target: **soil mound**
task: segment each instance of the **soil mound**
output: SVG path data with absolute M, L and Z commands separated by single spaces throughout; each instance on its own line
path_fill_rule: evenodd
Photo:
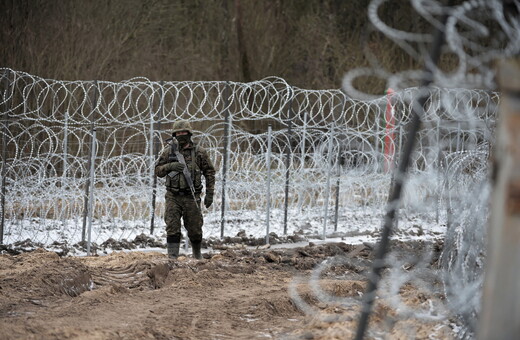
M 79 257 L 61 257 L 56 253 L 40 249 L 17 255 L 0 255 L 0 325 L 5 339 L 111 339 L 115 338 L 136 339 L 150 338 L 163 339 L 228 338 L 234 339 L 289 338 L 339 339 L 349 335 L 355 327 L 359 309 L 357 303 L 365 288 L 365 276 L 370 264 L 373 247 L 369 245 L 351 245 L 340 243 L 317 245 L 311 243 L 305 247 L 289 249 L 228 249 L 218 253 L 205 253 L 203 261 L 184 256 L 172 261 L 159 252 L 115 252 L 105 256 Z M 398 319 L 393 308 L 381 300 L 376 306 L 373 318 L 375 327 L 396 339 L 413 325 L 417 335 L 440 334 L 449 339 L 450 329 L 441 324 L 408 323 Z M 409 283 L 400 293 L 404 302 L 411 307 L 423 307 L 435 299 L 442 298 L 420 290 Z M 402 258 L 424 252 L 426 245 L 419 243 L 414 244 L 394 243 L 393 247 L 402 248 Z
M 42 249 L 38 249 L 30 253 L 26 253 L 16 256 L 10 256 L 4 255 L 0 256 L 0 285 L 1 289 L 0 302 L 0 313 L 8 313 L 11 308 L 19 303 L 41 304 L 43 300 L 64 296 L 75 297 L 92 288 L 92 279 L 91 274 L 87 267 L 75 259 L 71 258 L 61 258 L 56 253 L 46 251 Z

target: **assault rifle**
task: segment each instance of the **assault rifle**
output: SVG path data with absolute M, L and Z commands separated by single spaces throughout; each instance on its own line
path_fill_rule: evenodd
M 194 186 L 193 181 L 185 160 L 184 156 L 179 152 L 178 147 L 178 143 L 173 140 L 168 144 L 170 144 L 171 150 L 169 157 L 169 162 L 177 161 L 184 166 L 183 170 L 183 174 L 189 187 L 196 204 L 198 210 L 201 211 L 201 209 L 198 204 Z M 176 171 L 173 171 L 168 174 L 172 179 L 177 173 Z M 194 161 L 196 160 L 192 160 L 192 162 Z

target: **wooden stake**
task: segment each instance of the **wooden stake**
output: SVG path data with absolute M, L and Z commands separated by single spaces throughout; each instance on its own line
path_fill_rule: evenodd
M 497 139 L 493 157 L 495 173 L 493 174 L 494 182 L 491 217 L 488 229 L 488 246 L 482 309 L 479 322 L 478 339 L 517 339 L 520 335 L 520 99 L 520 57 L 515 59 L 504 61 L 499 64 L 497 76 L 501 94 L 501 104 L 496 135 Z

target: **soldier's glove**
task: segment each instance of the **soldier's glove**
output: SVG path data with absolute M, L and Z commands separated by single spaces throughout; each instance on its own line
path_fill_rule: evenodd
M 171 162 L 165 165 L 165 167 L 166 171 L 170 172 L 173 171 L 180 172 L 182 173 L 184 169 L 184 165 L 182 163 L 178 162 Z
M 206 193 L 204 200 L 204 204 L 206 208 L 208 208 L 212 205 L 213 201 L 213 193 Z

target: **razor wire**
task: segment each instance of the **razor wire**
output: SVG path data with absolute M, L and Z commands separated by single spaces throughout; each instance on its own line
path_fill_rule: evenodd
M 2 112 L 7 155 L 1 162 L 5 168 L 5 195 L 6 241 L 13 242 L 25 237 L 24 221 L 36 220 L 42 241 L 53 241 L 44 231 L 49 228 L 75 230 L 74 235 L 80 234 L 80 219 L 83 214 L 93 127 L 97 130 L 95 164 L 95 197 L 93 216 L 106 231 L 103 237 L 123 238 L 125 234 L 115 224 L 122 223 L 128 229 L 136 223 L 144 229 L 151 212 L 153 169 L 157 154 L 170 136 L 169 128 L 174 120 L 185 119 L 193 124 L 196 143 L 207 150 L 218 171 L 222 170 L 225 118 L 229 114 L 229 155 L 226 212 L 261 211 L 266 203 L 267 124 L 273 126 L 271 169 L 272 177 L 272 209 L 283 209 L 286 170 L 290 170 L 289 207 L 291 217 L 316 214 L 325 201 L 327 171 L 342 182 L 339 199 L 340 211 L 356 206 L 383 207 L 395 158 L 405 140 L 405 132 L 417 88 L 411 88 L 369 101 L 352 100 L 339 90 L 307 90 L 291 86 L 281 78 L 269 78 L 249 83 L 223 82 L 153 82 L 141 77 L 122 82 L 50 80 L 8 69 L 1 69 L 3 80 Z M 444 200 L 441 183 L 432 185 L 432 178 L 444 178 L 443 159 L 454 161 L 466 153 L 482 152 L 487 155 L 494 125 L 497 94 L 479 90 L 434 88 L 430 92 L 423 119 L 425 128 L 420 132 L 412 163 L 412 173 L 428 181 L 410 188 L 421 197 Z M 159 178 L 156 213 L 159 218 L 164 212 L 164 184 Z M 221 173 L 217 176 L 215 206 L 207 213 L 215 215 L 220 201 Z M 404 205 L 418 203 L 415 195 Z M 216 230 L 220 227 L 215 223 L 205 227 Z M 389 104 L 392 120 L 387 121 Z M 327 166 L 327 158 L 334 163 Z
M 393 175 L 388 171 L 406 140 L 406 131 L 413 102 L 419 91 L 407 84 L 416 82 L 421 73 L 411 69 L 393 75 L 380 69 L 352 69 L 342 83 L 346 93 L 362 100 L 355 100 L 338 90 L 307 90 L 288 85 L 282 78 L 269 78 L 250 83 L 233 82 L 164 82 L 162 84 L 141 78 L 118 83 L 48 80 L 4 68 L 3 96 L 0 102 L 7 157 L 2 157 L 2 169 L 5 171 L 6 208 L 3 211 L 7 219 L 6 242 L 25 239 L 27 234 L 50 244 L 58 236 L 49 231 L 73 229 L 71 235 L 79 235 L 93 124 L 98 130 L 98 151 L 95 158 L 95 216 L 100 221 L 95 227 L 106 231 L 97 238 L 121 238 L 129 233 L 124 228 L 140 227 L 133 221 L 143 221 L 150 215 L 152 165 L 158 150 L 169 136 L 168 127 L 175 119 L 189 119 L 196 129 L 197 142 L 208 150 L 218 170 L 222 169 L 224 152 L 230 156 L 227 176 L 226 218 L 240 218 L 245 212 L 263 210 L 266 204 L 267 125 L 273 125 L 271 168 L 272 205 L 275 209 L 283 209 L 286 170 L 290 170 L 289 219 L 319 215 L 326 200 L 326 172 L 331 170 L 341 184 L 339 193 L 340 216 L 358 208 L 371 214 L 382 211 Z M 520 32 L 517 21 L 504 16 L 502 1 L 469 0 L 455 8 L 447 23 L 446 40 L 450 51 L 459 59 L 454 72 L 434 71 L 435 83 L 444 87 L 430 89 L 400 208 L 400 216 L 422 212 L 445 227 L 439 272 L 432 271 L 426 276 L 433 259 L 426 253 L 413 270 L 403 269 L 404 261 L 390 257 L 384 260 L 389 272 L 378 294 L 391 300 L 390 306 L 397 312 L 393 319 L 451 320 L 453 316 L 462 317 L 463 336 L 471 337 L 480 301 L 489 190 L 487 162 L 490 156 L 498 98 L 498 93 L 460 88 L 494 88 L 492 59 L 518 53 Z M 433 36 L 391 28 L 378 17 L 385 0 L 371 1 L 369 17 L 376 29 L 394 41 L 416 59 L 421 58 L 420 44 L 430 42 Z M 412 309 L 400 300 L 400 290 L 408 282 L 436 295 L 439 288 L 432 285 L 441 276 L 444 301 Z M 359 305 L 358 300 L 325 294 L 317 284 L 326 266 L 353 262 L 353 259 L 334 259 L 321 265 L 312 274 L 310 284 L 319 302 Z M 352 85 L 358 76 L 378 76 L 386 80 L 396 93 L 382 98 L 357 91 Z M 421 17 L 437 28 L 441 24 L 437 18 L 447 9 L 438 1 L 412 0 L 412 5 Z M 218 221 L 222 174 L 218 172 L 215 204 L 207 214 Z M 296 292 L 292 300 L 307 314 L 319 316 L 322 311 L 308 307 Z M 160 180 L 158 185 L 157 217 L 164 213 L 164 187 Z M 486 45 L 480 39 L 490 36 L 489 21 L 499 25 L 499 33 Z M 225 150 L 226 112 L 230 117 L 229 150 Z M 390 102 L 395 122 L 386 121 L 386 106 Z M 38 229 L 24 232 L 25 222 L 33 220 Z M 205 229 L 218 230 L 219 223 L 206 223 Z M 326 315 L 322 318 L 338 320 L 338 315 Z M 147 223 L 139 222 L 143 231 L 147 229 Z
M 486 228 L 489 212 L 490 185 L 488 161 L 493 137 L 494 115 L 490 115 L 485 119 L 429 119 L 429 112 L 420 118 L 424 126 L 418 134 L 438 147 L 426 152 L 420 136 L 405 185 L 404 196 L 399 203 L 403 208 L 398 215 L 405 215 L 411 211 L 437 211 L 435 218 L 446 226 L 440 245 L 432 245 L 432 254 L 424 254 L 423 258 L 404 261 L 396 258 L 397 249 L 382 261 L 385 268 L 382 286 L 377 290 L 377 296 L 393 313 L 368 332 L 371 337 L 386 338 L 395 335 L 393 326 L 400 321 L 412 321 L 410 329 L 399 334 L 399 338 L 445 338 L 439 333 L 417 334 L 423 324 L 436 319 L 436 330 L 446 326 L 460 338 L 474 338 L 480 306 L 486 248 Z M 519 17 L 520 2 L 516 1 L 482 0 L 470 0 L 447 6 L 441 1 L 429 0 L 412 0 L 411 4 L 421 20 L 426 20 L 430 27 L 443 30 L 446 40 L 444 54 L 455 56 L 456 62 L 452 69 L 444 70 L 434 65 L 423 52 L 434 39 L 432 34 L 403 30 L 385 23 L 380 15 L 387 0 L 372 0 L 368 9 L 368 16 L 375 29 L 396 44 L 412 58 L 433 68 L 431 81 L 438 86 L 450 88 L 458 87 L 495 89 L 495 60 L 519 55 L 520 50 Z M 376 96 L 359 91 L 354 85 L 361 77 L 376 77 L 386 80 L 387 85 L 400 93 L 408 91 L 409 84 L 416 84 L 423 76 L 422 70 L 407 69 L 393 73 L 383 70 L 374 52 L 370 61 L 373 67 L 349 70 L 343 80 L 343 89 L 349 94 L 366 101 L 377 100 Z M 477 105 L 460 106 L 448 99 L 441 102 L 444 108 L 459 117 L 479 117 L 484 111 L 493 112 L 492 105 L 483 110 Z M 402 291 L 409 283 L 428 296 L 419 308 L 413 308 L 403 300 Z M 293 299 L 304 312 L 320 320 L 338 320 L 342 317 L 309 309 L 293 289 Z M 313 292 L 319 303 L 343 304 L 343 299 L 333 294 L 326 296 L 314 287 Z M 433 171 L 422 171 L 417 162 L 422 156 L 424 160 L 435 160 Z M 339 258 L 323 265 L 348 266 L 354 259 Z M 352 299 L 344 305 L 364 308 L 357 299 Z M 316 268 L 308 282 L 318 281 L 320 268 Z M 449 15 L 445 29 L 441 19 L 445 13 Z M 437 188 L 437 195 L 427 192 L 429 188 Z M 341 336 L 354 335 L 349 328 Z M 381 332 L 386 326 L 388 333 Z M 345 321 L 352 318 L 345 315 Z M 440 250 L 440 258 L 435 257 Z

